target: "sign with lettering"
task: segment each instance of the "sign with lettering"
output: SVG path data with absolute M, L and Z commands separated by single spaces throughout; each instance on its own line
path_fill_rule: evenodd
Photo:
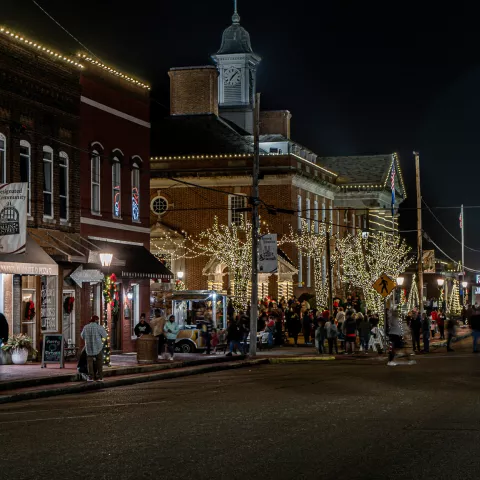
M 0 253 L 5 253 L 18 254 L 25 253 L 26 249 L 27 204 L 27 183 L 11 183 L 9 184 L 0 184 Z
M 42 364 L 42 368 L 46 368 L 46 364 L 51 363 L 60 363 L 60 368 L 64 368 L 64 340 L 62 334 L 45 334 L 43 337 Z
M 277 272 L 278 267 L 277 250 L 277 234 L 267 234 L 259 237 L 259 260 L 258 269 L 259 273 L 273 273 Z

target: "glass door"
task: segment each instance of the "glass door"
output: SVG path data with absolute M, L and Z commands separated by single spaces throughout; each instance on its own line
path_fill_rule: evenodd
M 32 338 L 33 342 L 33 347 L 37 350 L 36 326 L 37 316 L 36 287 L 36 277 L 32 276 L 22 276 L 22 289 L 21 332 Z
M 75 290 L 64 290 L 62 297 L 62 331 L 65 341 L 69 347 L 76 347 L 76 336 L 75 313 Z

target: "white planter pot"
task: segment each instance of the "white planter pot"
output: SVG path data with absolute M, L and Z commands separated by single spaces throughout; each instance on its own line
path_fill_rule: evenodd
M 12 352 L 12 360 L 13 364 L 19 365 L 23 365 L 27 362 L 28 354 L 28 350 L 24 348 L 20 348 L 18 349 L 13 349 Z

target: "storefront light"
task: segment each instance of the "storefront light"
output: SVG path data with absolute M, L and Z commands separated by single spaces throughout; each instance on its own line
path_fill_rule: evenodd
M 180 280 L 182 280 L 184 276 L 184 272 L 183 271 L 179 271 L 178 273 L 177 271 L 177 278 Z
M 466 281 L 462 281 L 462 286 L 464 289 L 467 288 L 468 284 L 468 282 Z
M 396 280 L 397 282 L 397 286 L 401 287 L 403 284 L 405 279 L 403 278 L 405 277 L 400 276 L 399 277 L 398 276 Z
M 113 256 L 113 254 L 109 253 L 100 253 L 99 255 L 101 263 L 103 267 L 109 267 L 111 264 Z
M 133 292 L 134 291 L 130 290 L 127 292 L 127 296 L 128 300 L 132 300 L 133 298 Z
M 443 287 L 445 280 L 442 278 L 438 278 L 437 281 L 437 283 L 439 287 Z

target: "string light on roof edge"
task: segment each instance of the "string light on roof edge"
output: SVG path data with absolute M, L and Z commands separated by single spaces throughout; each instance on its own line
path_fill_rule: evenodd
M 90 57 L 85 54 L 78 53 L 77 55 L 86 61 L 96 66 L 105 70 L 110 73 L 131 83 L 135 85 L 145 89 L 150 90 L 150 86 L 135 79 L 105 64 Z
M 66 56 L 50 49 L 37 42 L 28 39 L 24 36 L 16 33 L 5 27 L 0 27 L 0 33 L 3 33 L 27 46 L 29 46 L 36 50 L 40 52 L 45 53 L 56 59 L 58 59 L 82 69 L 85 68 L 82 64 L 77 62 Z

